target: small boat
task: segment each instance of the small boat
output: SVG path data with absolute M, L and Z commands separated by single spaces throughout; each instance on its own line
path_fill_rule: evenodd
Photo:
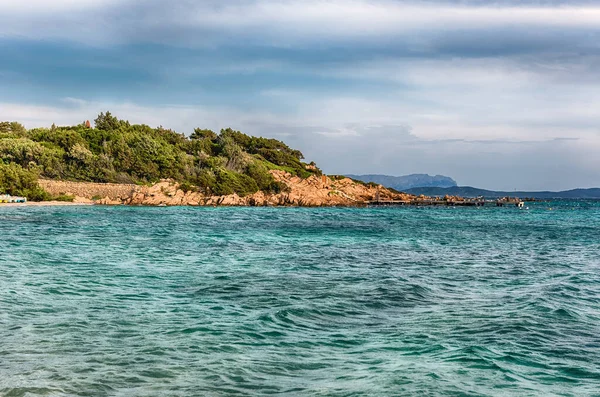
M 26 197 L 13 196 L 6 194 L 2 195 L 0 195 L 0 203 L 26 203 L 27 201 Z

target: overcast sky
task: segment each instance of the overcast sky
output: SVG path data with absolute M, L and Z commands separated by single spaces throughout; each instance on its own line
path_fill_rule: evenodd
M 552 190 L 600 186 L 600 3 L 589 1 L 428 1 L 414 2 L 387 0 L 234 0 L 230 1 L 154 0 L 0 0 L 0 120 L 18 120 L 28 127 L 78 123 L 105 110 L 133 122 L 166 126 L 188 134 L 196 127 L 219 128 L 230 127 L 251 134 L 278 138 L 303 151 L 308 160 L 315 160 L 327 173 L 442 174 L 455 178 L 459 184 L 494 189 Z

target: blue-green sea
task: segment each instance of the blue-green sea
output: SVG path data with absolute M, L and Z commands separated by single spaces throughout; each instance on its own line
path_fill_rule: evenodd
M 529 209 L 505 208 L 275 208 L 27 207 L 0 207 L 0 396 L 246 396 L 269 395 L 315 396 L 600 396 L 600 202 L 567 201 L 528 204 Z

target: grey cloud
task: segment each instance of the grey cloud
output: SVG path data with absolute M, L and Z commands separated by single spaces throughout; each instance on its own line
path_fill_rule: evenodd
M 316 68 L 335 71 L 342 68 L 367 62 L 414 60 L 487 59 L 511 59 L 522 68 L 559 79 L 587 79 L 598 82 L 600 62 L 600 26 L 566 20 L 557 26 L 556 18 L 528 13 L 523 24 L 511 24 L 509 14 L 497 15 L 505 24 L 487 26 L 477 21 L 475 14 L 463 24 L 457 23 L 444 24 L 444 13 L 437 15 L 435 6 L 454 7 L 458 10 L 475 10 L 486 5 L 485 17 L 494 22 L 494 10 L 500 11 L 506 7 L 546 7 L 552 12 L 561 12 L 563 3 L 552 1 L 506 1 L 490 3 L 479 1 L 449 1 L 420 3 L 400 1 L 348 2 L 335 1 L 322 3 L 335 8 L 324 17 L 308 12 L 303 16 L 287 15 L 294 11 L 301 12 L 303 8 L 293 2 L 240 0 L 229 2 L 180 0 L 168 3 L 160 0 L 105 2 L 99 0 L 96 7 L 55 14 L 27 12 L 0 13 L 0 37 L 43 39 L 47 42 L 57 41 L 80 42 L 83 46 L 102 47 L 104 53 L 112 51 L 129 62 L 137 58 L 148 66 L 161 65 L 170 69 L 194 68 L 198 71 L 226 69 L 231 64 L 262 64 L 268 67 L 291 68 L 300 72 L 314 72 Z M 408 17 L 395 9 L 400 4 L 425 14 L 414 18 L 442 22 L 418 24 L 405 28 L 389 19 L 379 27 L 377 18 L 387 18 L 386 14 L 395 14 L 403 20 Z M 362 17 L 347 21 L 334 13 L 351 5 L 373 12 L 373 19 Z M 279 22 L 273 8 L 280 10 L 296 6 Z M 580 2 L 580 6 L 594 6 L 593 2 Z M 370 11 L 369 4 L 375 5 L 376 12 Z M 51 17 L 55 23 L 43 23 Z M 147 46 L 144 56 L 139 54 Z M 584 10 L 577 15 L 586 16 Z
M 347 127 L 356 129 L 359 135 L 326 136 L 316 133 L 324 128 L 312 127 L 296 127 L 292 133 L 285 137 L 286 141 L 310 154 L 310 160 L 315 160 L 326 172 L 334 174 L 355 173 L 377 173 L 393 175 L 416 173 L 442 174 L 455 178 L 460 184 L 492 189 L 568 189 L 578 187 L 600 186 L 600 176 L 576 158 L 581 154 L 581 148 L 572 146 L 579 140 L 570 138 L 561 138 L 542 141 L 482 141 L 455 139 L 427 140 L 416 137 L 408 126 L 391 126 L 363 127 L 355 125 Z M 277 138 L 280 126 L 254 124 L 246 128 Z M 593 153 L 594 148 L 588 148 L 587 154 Z
M 143 122 L 153 125 L 163 125 L 188 133 L 196 126 L 218 129 L 230 126 L 250 134 L 282 139 L 291 146 L 300 149 L 307 156 L 307 160 L 314 160 L 329 174 L 356 173 L 380 173 L 394 175 L 414 173 L 444 174 L 455 178 L 460 184 L 492 189 L 550 190 L 600 186 L 600 159 L 597 155 L 600 150 L 600 142 L 586 138 L 559 137 L 542 141 L 528 141 L 449 139 L 426 139 L 416 136 L 410 126 L 405 124 L 394 125 L 354 123 L 335 128 L 331 126 L 279 120 L 268 115 L 244 114 L 228 109 L 217 109 L 184 107 L 144 108 L 131 104 L 90 103 L 74 99 L 67 99 L 63 108 L 22 106 L 0 103 L 0 119 L 17 119 L 25 122 L 27 126 L 46 126 L 52 123 L 69 124 L 92 118 L 100 110 L 111 109 L 115 115 L 127 117 L 133 122 Z M 322 134 L 339 131 L 343 134 Z
M 0 73 L 11 77 L 0 81 L 4 101 L 50 103 L 53 108 L 19 113 L 36 121 L 70 120 L 74 113 L 89 118 L 112 102 L 111 111 L 133 120 L 166 125 L 188 132 L 196 126 L 237 128 L 249 133 L 283 138 L 332 173 L 381 173 L 400 174 L 416 172 L 448 174 L 463 183 L 493 188 L 559 188 L 600 184 L 598 174 L 600 83 L 600 29 L 595 18 L 600 9 L 595 2 L 577 2 L 588 9 L 577 10 L 571 2 L 551 1 L 443 1 L 424 3 L 378 0 L 308 2 L 276 1 L 118 1 L 96 0 L 96 7 L 57 12 L 47 11 L 60 4 L 36 0 L 38 11 L 0 12 L 0 48 L 7 57 L 0 61 Z M 58 97 L 79 97 L 94 102 L 79 109 L 55 109 Z M 407 5 L 413 16 L 393 7 Z M 131 100 L 131 106 L 118 106 Z

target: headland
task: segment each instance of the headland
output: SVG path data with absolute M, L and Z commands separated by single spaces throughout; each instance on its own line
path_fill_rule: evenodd
M 374 201 L 413 202 L 429 198 L 404 193 L 373 183 L 367 183 L 342 176 L 325 175 L 314 162 L 305 162 L 303 153 L 276 139 L 251 136 L 231 129 L 223 129 L 218 133 L 208 129 L 195 128 L 190 136 L 162 127 L 152 127 L 119 119 L 108 113 L 100 113 L 94 121 L 94 128 L 89 120 L 77 125 L 27 129 L 18 122 L 0 122 L 0 193 L 27 198 L 28 202 L 123 205 L 266 206 L 362 206 Z
M 276 139 L 252 136 L 227 128 L 217 133 L 208 129 L 195 128 L 190 136 L 160 126 L 156 128 L 119 119 L 108 113 L 100 113 L 94 121 L 94 126 L 88 121 L 72 126 L 56 126 L 28 129 L 18 122 L 0 122 L 0 193 L 27 203 L 40 202 L 50 206 L 60 203 L 113 205 L 200 206 L 305 206 L 310 207 L 333 206 L 400 205 L 481 205 L 480 201 L 447 195 L 442 198 L 404 193 L 373 182 L 367 182 L 338 175 L 325 175 L 314 162 L 305 162 L 303 153 Z

